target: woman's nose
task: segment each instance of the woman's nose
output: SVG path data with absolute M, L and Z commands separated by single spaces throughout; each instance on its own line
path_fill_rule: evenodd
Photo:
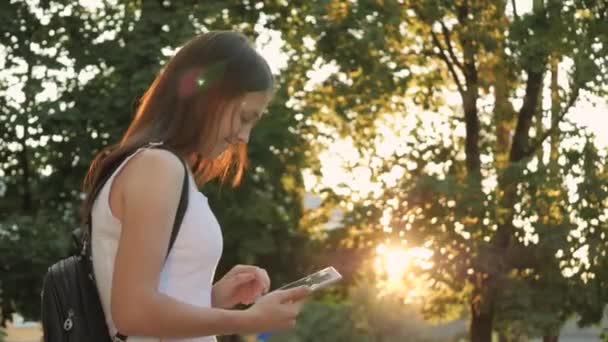
M 247 144 L 249 140 L 250 136 L 250 130 L 245 130 L 247 131 L 241 132 L 238 134 L 238 138 L 239 142 L 241 142 Z

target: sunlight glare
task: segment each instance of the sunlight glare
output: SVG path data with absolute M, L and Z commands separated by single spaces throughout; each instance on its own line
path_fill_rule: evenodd
M 393 288 L 402 288 L 404 284 L 405 278 L 409 278 L 406 273 L 412 270 L 414 266 L 424 270 L 432 268 L 433 264 L 430 260 L 433 254 L 432 250 L 422 247 L 405 248 L 400 246 L 388 246 L 384 244 L 379 244 L 376 249 L 376 253 L 375 268 L 378 273 L 385 275 L 387 280 L 386 285 Z
M 376 269 L 381 270 L 387 275 L 387 282 L 390 287 L 398 287 L 402 282 L 409 265 L 408 264 L 409 259 L 405 249 L 394 247 L 388 247 L 382 244 L 377 247 L 376 251 L 378 255 L 376 259 Z
M 405 240 L 402 240 L 402 245 L 391 245 L 381 244 L 376 247 L 376 254 L 374 270 L 378 278 L 377 286 L 379 296 L 399 296 L 403 301 L 403 303 L 419 303 L 424 300 L 429 284 L 429 279 L 423 274 L 417 271 L 430 269 L 433 265 L 430 259 L 434 253 L 430 250 L 423 247 L 419 247 L 405 248 Z

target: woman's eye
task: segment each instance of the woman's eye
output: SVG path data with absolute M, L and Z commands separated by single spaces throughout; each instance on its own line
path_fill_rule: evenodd
M 256 120 L 256 118 L 254 115 L 253 117 L 249 116 L 242 116 L 242 122 L 245 123 L 250 123 Z

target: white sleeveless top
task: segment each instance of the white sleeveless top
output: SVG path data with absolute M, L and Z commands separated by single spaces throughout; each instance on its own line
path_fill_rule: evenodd
M 222 253 L 223 241 L 220 226 L 208 204 L 207 198 L 197 190 L 192 174 L 188 170 L 189 184 L 189 200 L 178 236 L 168 257 L 161 271 L 159 287 L 160 292 L 190 304 L 205 307 L 211 307 L 211 291 L 215 270 Z M 110 334 L 114 336 L 116 329 L 111 316 L 110 304 L 113 270 L 122 223 L 111 212 L 109 201 L 110 189 L 116 175 L 132 157 L 144 149 L 143 148 L 126 158 L 102 188 L 92 207 L 92 255 L 95 277 Z M 163 339 L 162 342 L 211 342 L 216 341 L 214 336 L 189 339 Z M 161 338 L 153 337 L 129 336 L 127 342 L 160 342 Z

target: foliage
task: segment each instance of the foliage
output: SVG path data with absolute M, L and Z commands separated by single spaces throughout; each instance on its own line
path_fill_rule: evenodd
M 608 298 L 607 245 L 608 152 L 597 148 L 592 136 L 573 123 L 573 110 L 584 97 L 606 98 L 608 70 L 608 9 L 602 0 L 535 0 L 529 13 L 513 7 L 518 1 L 494 0 L 359 1 L 331 0 L 296 2 L 200 2 L 193 4 L 171 1 L 106 1 L 94 9 L 56 0 L 32 4 L 14 1 L 0 3 L 0 67 L 0 212 L 9 214 L 0 218 L 3 268 L 18 271 L 30 266 L 34 273 L 3 272 L 0 284 L 3 312 L 17 309 L 35 316 L 36 297 L 20 297 L 12 283 L 22 276 L 32 280 L 18 285 L 24 293 L 35 294 L 40 285 L 33 276 L 64 252 L 80 198 L 79 185 L 92 155 L 104 145 L 117 140 L 130 118 L 137 100 L 169 54 L 193 34 L 209 29 L 238 29 L 254 37 L 267 28 L 281 37 L 287 63 L 278 77 L 277 95 L 268 117 L 255 130 L 250 146 L 251 165 L 242 186 L 233 191 L 212 183 L 203 189 L 225 230 L 225 250 L 218 274 L 237 262 L 256 263 L 270 269 L 275 283 L 293 279 L 345 250 L 363 256 L 381 242 L 400 243 L 432 250 L 433 268 L 415 270 L 432 281 L 424 311 L 426 318 L 437 320 L 468 316 L 472 341 L 487 341 L 493 329 L 504 335 L 555 336 L 565 320 L 576 315 L 584 326 L 600 321 Z M 305 209 L 303 170 L 318 178 L 324 174 L 320 154 L 338 142 L 338 137 L 349 137 L 360 159 L 345 165 L 343 181 L 332 188 L 314 187 L 323 201 L 315 210 Z M 354 303 L 312 304 L 302 324 L 315 324 L 330 314 L 349 315 Z M 324 231 L 325 222 L 337 210 L 342 211 L 341 230 Z M 375 185 L 369 192 L 350 188 L 346 179 L 355 173 L 357 180 Z M 41 256 L 25 265 L 20 256 L 33 249 Z M 363 320 L 347 320 L 335 331 L 348 335 L 348 324 L 360 324 Z M 7 88 L 23 90 L 18 95 L 5 96 Z M 11 249 L 17 236 L 25 242 Z
M 17 308 L 22 315 L 29 317 L 37 317 L 40 307 L 41 275 L 45 274 L 50 260 L 57 260 L 68 255 L 68 251 L 71 247 L 71 241 L 61 238 L 63 236 L 68 236 L 69 232 L 65 227 L 69 227 L 69 223 L 59 218 L 53 213 L 41 212 L 35 217 L 13 215 L 0 223 L 0 255 L 2 255 L 2 276 L 0 282 L 2 313 L 6 320 Z
M 39 2 L 5 1 L 0 4 L 0 43 L 3 72 L 0 78 L 0 163 L 0 212 L 9 214 L 0 218 L 0 245 L 2 249 L 3 272 L 0 281 L 0 296 L 5 320 L 10 312 L 17 309 L 28 318 L 38 317 L 39 291 L 45 268 L 65 253 L 70 240 L 69 232 L 75 223 L 81 199 L 80 184 L 93 155 L 101 148 L 118 140 L 132 116 L 137 100 L 175 48 L 197 33 L 212 29 L 239 29 L 254 39 L 260 33 L 253 29 L 261 13 L 251 6 L 243 7 L 242 2 L 189 4 L 163 1 L 110 1 L 84 7 L 82 2 L 51 1 Z M 217 276 L 235 263 L 255 263 L 267 267 L 275 280 L 295 277 L 302 273 L 292 265 L 298 253 L 311 253 L 301 247 L 307 239 L 299 230 L 303 186 L 299 171 L 306 146 L 294 131 L 285 129 L 295 125 L 295 120 L 283 104 L 287 95 L 283 83 L 287 76 L 278 78 L 277 100 L 270 110 L 269 117 L 257 128 L 250 146 L 251 167 L 242 187 L 233 192 L 226 186 L 210 185 L 204 189 L 225 231 L 224 257 Z M 23 259 L 34 252 L 35 258 Z
M 417 306 L 403 304 L 398 296 L 389 296 L 379 297 L 377 290 L 374 286 L 360 283 L 352 287 L 348 301 L 335 302 L 330 298 L 320 298 L 307 303 L 298 320 L 297 327 L 292 332 L 273 335 L 269 341 L 284 342 L 330 341 L 401 341 L 405 340 L 420 341 L 445 341 L 457 337 L 458 332 L 451 332 L 448 327 L 439 328 L 424 321 Z M 446 330 L 440 334 L 436 330 Z
M 296 61 L 313 65 L 320 60 L 334 65 L 329 77 L 307 91 L 294 92 L 300 107 L 328 126 L 306 127 L 317 136 L 336 131 L 351 138 L 362 160 L 345 166 L 345 170 L 364 170 L 381 190 L 360 194 L 344 190 L 325 196 L 328 206 L 340 205 L 346 211 L 343 226 L 359 235 L 350 234 L 348 243 L 367 247 L 370 241 L 407 240 L 408 246 L 423 246 L 433 251 L 434 267 L 426 272 L 434 280 L 432 302 L 427 308 L 428 317 L 444 317 L 458 307 L 471 318 L 471 340 L 488 341 L 493 328 L 504 331 L 521 324 L 529 335 L 556 335 L 564 320 L 578 313 L 581 325 L 599 321 L 607 300 L 602 268 L 606 258 L 605 181 L 606 152 L 594 152 L 593 142 L 584 133 L 566 117 L 584 94 L 606 95 L 607 7 L 600 1 L 535 1 L 531 13 L 519 13 L 508 1 L 393 1 L 371 2 L 326 1 L 297 7 L 299 37 L 289 38 L 294 47 L 301 36 L 313 43 L 303 45 Z M 398 146 L 388 155 L 377 147 L 385 145 L 378 123 L 391 116 L 393 123 L 414 116 L 414 124 L 394 133 Z M 594 249 L 587 265 L 582 251 Z M 551 91 L 551 98 L 543 101 L 543 88 Z M 402 175 L 394 182 L 385 177 L 391 173 Z M 439 123 L 428 127 L 432 115 L 439 117 Z M 571 63 L 569 68 L 555 67 L 559 62 Z M 331 147 L 332 138 L 319 141 Z M 552 81 L 561 76 L 569 82 Z
M 356 323 L 351 312 L 352 308 L 348 304 L 336 303 L 328 303 L 317 301 L 310 301 L 305 307 L 298 319 L 298 324 L 294 331 L 275 335 L 270 338 L 270 341 L 282 342 L 327 341 L 368 341 L 364 334 L 356 328 Z

